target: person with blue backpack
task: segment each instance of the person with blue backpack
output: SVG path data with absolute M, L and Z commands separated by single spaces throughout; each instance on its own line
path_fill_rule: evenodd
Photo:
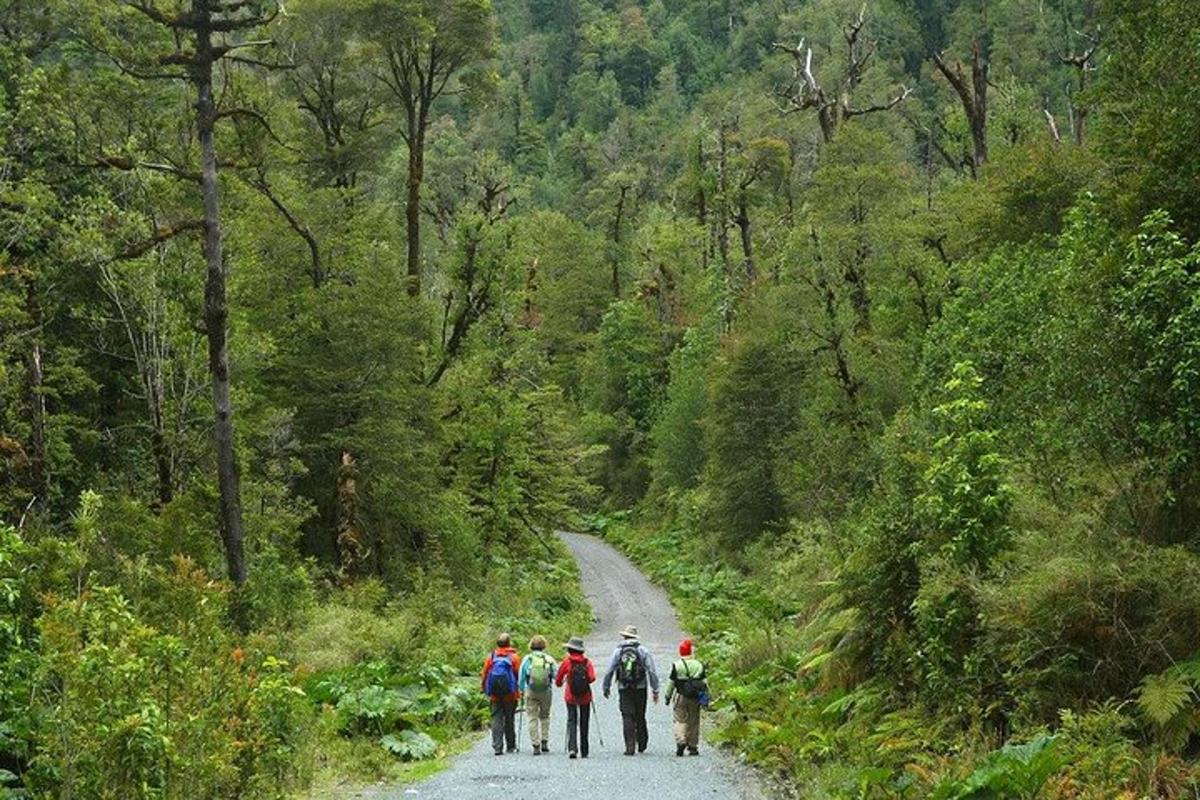
M 518 686 L 524 698 L 525 707 L 534 756 L 549 752 L 548 744 L 553 685 L 557 668 L 556 660 L 546 652 L 547 642 L 544 636 L 537 635 L 532 638 L 530 644 L 530 653 L 522 662 L 519 675 Z
M 517 751 L 517 740 L 515 724 L 520 692 L 518 677 L 521 667 L 521 657 L 511 645 L 511 636 L 505 632 L 498 637 L 496 649 L 488 656 L 483 666 L 482 690 L 491 700 L 491 726 L 493 750 L 497 756 Z

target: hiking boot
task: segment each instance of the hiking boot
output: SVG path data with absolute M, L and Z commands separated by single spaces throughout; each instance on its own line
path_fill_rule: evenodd
M 635 755 L 635 751 L 633 750 L 626 750 L 624 753 L 625 756 L 633 756 Z
M 685 750 L 685 746 L 681 744 L 682 745 L 677 745 L 676 752 L 676 757 L 683 757 Z
M 699 752 L 698 747 L 694 746 L 688 748 L 689 756 L 698 756 Z
M 570 751 L 569 756 L 570 759 L 576 759 L 577 755 L 576 751 Z
M 495 756 L 500 756 L 504 755 L 504 753 L 503 749 L 498 749 L 494 751 Z
M 516 746 L 512 746 L 507 748 L 507 753 L 511 754 L 517 752 L 517 748 Z
M 535 743 L 532 747 L 534 757 L 541 754 L 541 746 Z
M 547 741 L 541 741 L 541 751 L 544 753 L 549 753 L 549 747 Z

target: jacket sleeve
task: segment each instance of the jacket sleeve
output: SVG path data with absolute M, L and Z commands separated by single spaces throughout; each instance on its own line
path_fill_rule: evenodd
M 605 694 L 610 693 L 612 681 L 617 666 L 619 654 L 619 648 L 612 653 L 608 668 L 603 679 L 603 690 Z
M 555 685 L 561 688 L 563 686 L 568 667 L 569 661 L 565 659 L 559 664 L 555 680 Z
M 530 679 L 530 659 L 525 659 L 522 663 L 518 675 L 518 689 L 521 691 L 525 691 Z
M 590 684 L 594 684 L 597 678 L 594 662 L 589 659 L 588 662 L 588 676 Z
M 481 692 L 487 694 L 487 677 L 493 662 L 493 657 L 490 653 L 484 663 L 481 680 Z
M 665 694 L 665 701 L 669 704 L 675 692 L 676 670 L 676 666 L 673 662 L 671 669 Z
M 514 652 L 511 656 L 514 672 L 516 674 L 520 676 L 524 667 L 523 661 L 519 655 Z M 522 685 L 518 676 L 518 683 L 514 693 L 518 695 L 522 693 Z
M 660 684 L 654 660 L 652 655 L 646 648 L 642 647 L 642 653 L 646 669 L 648 681 L 651 689 L 653 693 L 657 694 L 660 688 Z

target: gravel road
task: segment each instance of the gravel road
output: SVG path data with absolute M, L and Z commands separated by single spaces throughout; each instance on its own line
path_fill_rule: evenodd
M 583 798 L 637 797 L 658 800 L 692 800 L 696 798 L 719 798 L 731 800 L 761 800 L 763 795 L 752 775 L 723 753 L 702 746 L 701 757 L 675 757 L 670 710 L 662 705 L 649 707 L 650 747 L 644 755 L 624 757 L 615 690 L 612 699 L 605 701 L 597 691 L 597 716 L 593 718 L 591 756 L 586 760 L 569 760 L 564 752 L 565 714 L 560 693 L 556 691 L 552 717 L 551 756 L 532 757 L 528 740 L 521 742 L 521 753 L 496 758 L 485 735 L 473 749 L 458 758 L 443 772 L 424 782 L 408 787 L 366 790 L 355 795 L 368 800 L 480 800 L 501 797 L 548 797 L 559 790 Z M 664 680 L 683 634 L 665 592 L 651 584 L 622 554 L 593 536 L 560 534 L 580 564 L 584 588 L 593 610 L 596 625 L 586 638 L 588 653 L 596 662 L 599 679 L 619 638 L 618 631 L 627 624 L 638 624 L 644 644 L 651 650 Z M 597 718 L 606 746 L 600 748 L 596 732 Z M 551 644 L 556 659 L 564 654 L 560 643 Z

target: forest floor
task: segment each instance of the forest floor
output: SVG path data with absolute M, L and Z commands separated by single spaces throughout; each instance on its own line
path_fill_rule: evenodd
M 597 716 L 593 721 L 590 758 L 572 761 L 565 756 L 565 714 L 560 693 L 555 692 L 550 757 L 532 757 L 526 731 L 520 754 L 497 758 L 491 751 L 490 736 L 483 736 L 471 750 L 455 759 L 445 770 L 425 782 L 399 787 L 379 787 L 355 793 L 364 800 L 400 800 L 407 797 L 428 800 L 472 800 L 534 791 L 545 795 L 561 789 L 596 798 L 622 795 L 654 797 L 660 800 L 688 800 L 701 797 L 737 800 L 759 800 L 764 796 L 750 771 L 721 750 L 704 746 L 700 758 L 675 757 L 670 708 L 651 705 L 648 716 L 651 743 L 645 755 L 624 757 L 616 697 L 607 701 L 597 692 Z M 596 661 L 599 680 L 624 625 L 636 624 L 664 679 L 683 633 L 665 592 L 651 583 L 628 559 L 604 542 L 590 536 L 563 533 L 562 537 L 580 564 L 584 590 L 593 610 L 595 624 L 586 641 L 589 655 Z M 561 642 L 551 646 L 561 656 Z M 599 744 L 597 724 L 606 745 Z

